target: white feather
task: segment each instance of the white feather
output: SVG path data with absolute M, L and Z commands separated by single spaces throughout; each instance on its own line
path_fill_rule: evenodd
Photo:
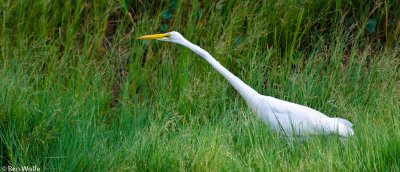
M 203 58 L 229 82 L 239 93 L 244 99 L 255 114 L 256 113 L 272 130 L 292 136 L 319 135 L 337 134 L 342 137 L 352 136 L 354 134 L 351 122 L 341 118 L 331 118 L 320 112 L 311 108 L 301 105 L 282 100 L 268 96 L 261 95 L 234 75 L 213 58 L 209 53 L 198 46 L 186 40 L 182 35 L 177 32 L 169 32 L 167 37 L 161 38 L 157 40 L 172 42 L 185 46 Z M 147 38 L 145 36 L 141 38 Z

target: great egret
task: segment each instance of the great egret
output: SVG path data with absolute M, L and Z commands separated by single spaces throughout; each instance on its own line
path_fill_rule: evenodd
M 270 128 L 277 132 L 282 133 L 288 136 L 326 135 L 333 134 L 337 134 L 341 137 L 348 137 L 353 135 L 354 133 L 352 129 L 352 123 L 345 119 L 339 118 L 331 118 L 318 111 L 308 107 L 268 96 L 261 95 L 230 72 L 217 61 L 206 51 L 185 39 L 180 33 L 173 31 L 168 33 L 160 34 L 147 35 L 136 38 L 139 39 L 153 39 L 180 44 L 188 48 L 203 58 L 229 82 L 239 93 L 244 99 L 253 112 L 257 114 Z

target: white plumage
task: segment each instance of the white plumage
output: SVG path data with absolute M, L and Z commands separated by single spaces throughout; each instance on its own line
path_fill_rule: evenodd
M 190 49 L 197 54 L 202 57 L 215 69 L 239 92 L 253 112 L 257 114 L 271 129 L 277 132 L 283 133 L 288 136 L 326 135 L 333 134 L 337 134 L 341 137 L 348 137 L 354 135 L 354 132 L 352 128 L 352 123 L 342 118 L 331 118 L 318 111 L 308 107 L 268 96 L 261 95 L 230 72 L 211 56 L 209 53 L 198 46 L 186 40 L 180 33 L 174 31 L 163 34 L 146 35 L 138 38 L 139 39 L 156 39 L 162 41 L 173 42 L 184 46 Z

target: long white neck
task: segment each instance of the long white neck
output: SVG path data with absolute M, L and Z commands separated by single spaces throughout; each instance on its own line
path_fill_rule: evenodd
M 178 43 L 180 44 L 187 47 L 197 54 L 202 57 L 228 81 L 239 93 L 245 100 L 250 107 L 254 110 L 255 110 L 254 104 L 255 98 L 259 96 L 259 93 L 246 84 L 244 82 L 234 75 L 224 67 L 216 60 L 206 51 L 198 46 L 186 40 L 185 41 L 184 43 Z

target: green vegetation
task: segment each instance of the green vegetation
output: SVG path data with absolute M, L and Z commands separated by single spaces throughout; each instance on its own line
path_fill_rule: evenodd
M 56 1 L 22 1 L 0 0 L 0 142 L 2 166 L 36 166 L 45 171 L 179 171 L 183 170 L 204 171 L 394 171 L 400 170 L 400 6 L 399 1 L 375 1 L 369 0 L 357 2 L 337 0 L 319 1 L 293 1 L 273 0 L 266 2 L 247 1 L 243 2 L 235 1 L 195 2 L 170 0 L 161 2 L 128 0 L 89 2 L 78 0 Z M 331 116 L 343 117 L 353 122 L 356 135 L 342 144 L 336 136 L 312 137 L 308 141 L 291 143 L 282 136 L 272 132 L 248 109 L 244 101 L 228 83 L 202 59 L 190 51 L 178 45 L 153 41 L 136 41 L 135 36 L 177 30 L 189 40 L 205 49 L 232 72 L 261 93 L 312 107 Z

